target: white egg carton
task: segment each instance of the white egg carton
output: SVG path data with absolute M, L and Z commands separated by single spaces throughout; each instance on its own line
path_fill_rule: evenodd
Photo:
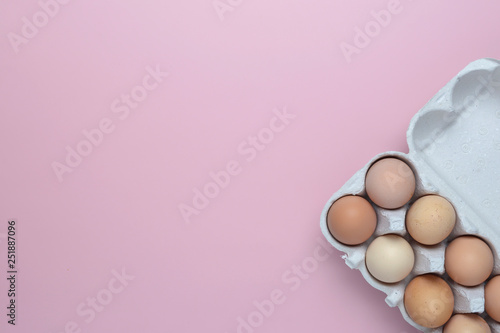
M 323 209 L 320 223 L 323 234 L 334 247 L 346 254 L 342 257 L 350 268 L 359 270 L 370 285 L 387 294 L 386 303 L 392 307 L 398 307 L 406 321 L 423 332 L 435 333 L 442 332 L 442 328 L 430 329 L 422 327 L 413 322 L 406 312 L 403 301 L 406 285 L 417 275 L 433 273 L 442 277 L 451 285 L 455 298 L 455 313 L 477 313 L 485 317 L 493 332 L 500 333 L 500 324 L 484 315 L 484 284 L 473 288 L 457 285 L 444 272 L 444 255 L 447 244 L 457 236 L 470 234 L 479 236 L 489 244 L 495 256 L 493 275 L 500 274 L 500 61 L 492 59 L 480 59 L 470 64 L 439 91 L 412 119 L 406 135 L 410 153 L 388 152 L 377 155 L 351 178 L 345 185 L 332 196 Z M 416 191 L 410 202 L 401 208 L 394 210 L 383 209 L 373 204 L 379 219 L 375 233 L 367 242 L 357 246 L 347 246 L 335 240 L 327 228 L 327 212 L 334 201 L 346 195 L 360 195 L 368 198 L 365 191 L 365 176 L 368 169 L 375 161 L 387 156 L 394 156 L 406 162 L 414 171 L 416 178 Z M 443 242 L 435 246 L 424 246 L 411 239 L 405 228 L 405 214 L 412 203 L 418 198 L 428 194 L 438 194 L 448 199 L 454 205 L 457 215 L 457 223 L 451 235 Z M 366 250 L 373 239 L 383 234 L 398 234 L 408 240 L 413 247 L 416 259 L 414 269 L 406 279 L 396 284 L 382 283 L 371 276 L 364 262 Z

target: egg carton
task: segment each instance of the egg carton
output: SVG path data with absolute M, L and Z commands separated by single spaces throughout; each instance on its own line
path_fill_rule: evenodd
M 430 329 L 418 325 L 408 315 L 404 306 L 404 294 L 407 284 L 416 276 L 428 273 L 439 275 L 450 284 L 455 298 L 455 313 L 477 313 L 486 319 L 493 332 L 500 333 L 500 324 L 484 314 L 484 283 L 476 287 L 464 287 L 453 282 L 445 273 L 444 260 L 446 245 L 460 235 L 475 235 L 486 241 L 491 248 L 495 259 L 493 275 L 500 275 L 500 61 L 492 59 L 481 59 L 471 63 L 439 91 L 412 119 L 407 134 L 409 154 L 391 151 L 377 155 L 340 188 L 329 200 L 322 211 L 320 223 L 323 234 L 334 247 L 346 254 L 342 257 L 350 268 L 359 270 L 370 285 L 387 294 L 386 303 L 392 307 L 398 307 L 406 321 L 423 332 L 433 333 L 442 332 L 442 328 Z M 410 202 L 398 209 L 389 210 L 374 205 L 378 221 L 375 232 L 369 240 L 358 246 L 350 246 L 340 243 L 330 234 L 327 224 L 327 216 L 330 206 L 338 199 L 346 195 L 358 195 L 368 198 L 365 189 L 365 177 L 368 169 L 375 161 L 386 157 L 396 157 L 407 163 L 412 169 L 416 178 L 416 191 Z M 446 240 L 435 246 L 423 246 L 412 239 L 405 229 L 405 215 L 412 203 L 418 198 L 429 194 L 440 195 L 452 203 L 457 213 L 457 220 L 454 230 Z M 383 234 L 399 234 L 411 243 L 415 254 L 415 265 L 409 276 L 399 283 L 389 284 L 378 281 L 368 272 L 365 263 L 366 251 L 372 240 Z

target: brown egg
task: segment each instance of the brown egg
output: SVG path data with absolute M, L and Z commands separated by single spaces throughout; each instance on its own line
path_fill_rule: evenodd
M 327 221 L 329 230 L 333 237 L 340 242 L 349 245 L 358 245 L 364 242 L 370 238 L 374 232 L 377 224 L 377 219 L 375 211 L 373 207 L 367 200 L 360 196 L 353 196 L 351 195 L 342 197 L 333 203 L 328 212 Z
M 448 237 L 454 228 L 456 220 L 456 214 L 452 205 L 443 197 L 436 195 L 427 195 L 416 200 L 409 209 L 406 216 L 406 227 L 411 236 L 418 242 L 425 245 L 434 245 L 439 243 Z
M 500 323 L 500 275 L 498 275 L 493 278 L 486 284 L 485 291 L 485 309 L 490 317 Z
M 476 314 L 455 314 L 448 322 L 444 328 L 443 333 L 491 333 L 491 329 L 485 320 Z
M 454 306 L 454 297 L 451 289 L 447 282 L 441 278 L 432 274 L 426 274 L 414 278 L 406 287 L 404 297 L 404 303 L 406 311 L 412 320 L 419 325 L 429 328 L 436 328 L 445 324 L 450 318 L 453 312 Z
M 485 281 L 489 277 L 492 272 L 494 263 L 493 253 L 487 244 L 482 240 L 474 236 L 463 236 L 457 238 L 450 243 L 447 248 L 445 254 L 445 269 L 450 278 L 461 285 L 470 287 L 479 285 Z
M 413 172 L 409 166 L 404 162 L 396 158 L 384 158 L 374 163 L 370 168 L 367 173 L 365 181 L 367 196 L 377 205 L 383 208 L 390 209 L 394 209 L 404 206 L 412 197 L 415 190 L 415 177 Z

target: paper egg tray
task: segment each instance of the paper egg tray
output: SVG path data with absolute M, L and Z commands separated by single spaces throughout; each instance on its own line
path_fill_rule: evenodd
M 436 274 L 448 282 L 453 291 L 455 299 L 454 313 L 477 313 L 486 319 L 493 332 L 500 333 L 500 324 L 488 317 L 484 311 L 484 283 L 476 287 L 464 287 L 453 282 L 444 271 L 444 260 L 446 245 L 456 237 L 464 235 L 475 235 L 486 241 L 493 251 L 495 262 L 492 276 L 500 274 L 500 81 L 500 62 L 492 59 L 480 59 L 470 64 L 437 93 L 412 119 L 407 134 L 409 153 L 388 152 L 377 155 L 351 178 L 345 185 L 332 196 L 323 209 L 320 223 L 323 234 L 334 247 L 346 254 L 342 257 L 350 268 L 359 270 L 369 284 L 387 294 L 386 303 L 392 307 L 398 307 L 406 321 L 423 332 L 442 332 L 442 327 L 435 329 L 423 328 L 411 320 L 404 307 L 404 294 L 407 284 L 416 276 L 428 273 Z M 346 195 L 359 195 L 368 199 L 365 189 L 365 176 L 370 166 L 379 159 L 392 156 L 401 159 L 411 167 L 416 176 L 416 191 L 411 201 L 401 208 L 393 210 L 384 209 L 373 204 L 378 220 L 374 235 L 366 242 L 357 246 L 344 245 L 332 237 L 327 227 L 327 213 L 333 202 Z M 456 225 L 450 236 L 440 244 L 433 246 L 424 246 L 412 239 L 405 229 L 405 216 L 408 209 L 417 198 L 430 194 L 436 194 L 442 196 L 452 203 L 457 213 Z M 368 245 L 377 237 L 386 234 L 397 234 L 403 236 L 412 245 L 415 255 L 415 265 L 409 276 L 399 283 L 392 284 L 382 283 L 371 276 L 365 265 L 365 256 Z

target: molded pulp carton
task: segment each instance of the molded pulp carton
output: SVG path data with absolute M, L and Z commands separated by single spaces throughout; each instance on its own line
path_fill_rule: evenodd
M 480 59 L 470 64 L 439 91 L 412 119 L 406 135 L 410 153 L 386 152 L 375 156 L 329 199 L 323 210 L 320 223 L 323 234 L 334 247 L 346 254 L 342 257 L 350 268 L 359 270 L 370 285 L 387 294 L 386 303 L 392 307 L 398 307 L 407 322 L 424 332 L 442 332 L 442 328 L 430 329 L 419 326 L 408 317 L 403 304 L 405 287 L 415 276 L 433 272 L 445 279 L 451 285 L 455 298 L 455 313 L 477 313 L 485 317 L 493 332 L 500 333 L 500 324 L 487 317 L 484 311 L 484 283 L 476 287 L 464 287 L 455 283 L 445 274 L 444 257 L 447 244 L 458 236 L 469 234 L 475 235 L 486 241 L 493 251 L 495 260 L 493 275 L 500 275 L 500 62 L 492 59 Z M 329 232 L 327 224 L 327 212 L 334 201 L 346 195 L 361 195 L 367 198 L 365 190 L 365 176 L 368 169 L 375 161 L 388 156 L 394 156 L 404 161 L 412 168 L 416 178 L 416 191 L 409 203 L 399 209 L 391 210 L 381 208 L 373 204 L 377 214 L 378 222 L 374 235 L 366 242 L 357 246 L 347 246 L 335 240 Z M 449 200 L 457 212 L 457 222 L 452 234 L 443 242 L 435 246 L 424 246 L 411 239 L 405 228 L 405 215 L 410 205 L 418 198 L 428 194 L 437 194 Z M 383 234 L 398 234 L 408 240 L 414 249 L 415 265 L 410 275 L 401 282 L 394 284 L 383 283 L 373 278 L 367 270 L 364 259 L 367 248 L 373 239 Z

